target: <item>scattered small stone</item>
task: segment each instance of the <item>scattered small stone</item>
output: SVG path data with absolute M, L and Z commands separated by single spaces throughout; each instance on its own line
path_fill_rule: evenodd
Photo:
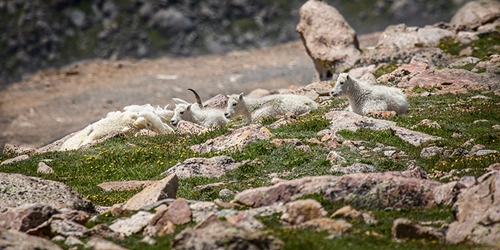
M 477 151 L 476 151 L 474 155 L 479 156 L 483 156 L 491 154 L 495 154 L 499 151 L 495 150 L 479 150 Z
M 384 156 L 389 157 L 393 156 L 396 152 L 395 150 L 388 150 L 383 152 Z
M 39 162 L 37 170 L 37 173 L 42 174 L 53 174 L 54 172 L 54 170 L 44 162 Z
M 494 124 L 496 125 L 492 125 L 492 129 L 496 130 L 500 130 L 500 125 L 498 124 Z
M 285 206 L 285 213 L 281 216 L 281 220 L 291 225 L 297 225 L 312 219 L 318 218 L 326 216 L 327 213 L 319 202 L 315 200 L 311 199 L 307 199 L 303 200 L 299 200 L 287 203 Z
M 219 196 L 224 197 L 231 196 L 235 194 L 235 192 L 229 189 L 223 189 L 219 191 Z
M 327 156 L 327 160 L 328 160 L 333 163 L 342 163 L 346 162 L 345 158 L 340 155 L 340 154 L 335 151 L 330 151 Z
M 420 155 L 420 157 L 425 158 L 434 156 L 438 154 L 444 150 L 444 148 L 435 146 L 430 146 L 432 147 L 427 147 L 422 149 Z
M 329 171 L 332 172 L 339 172 L 345 174 L 357 173 L 366 172 L 375 172 L 375 167 L 372 165 L 360 163 L 356 163 L 350 166 L 344 167 L 343 167 L 340 165 L 336 165 L 331 167 Z

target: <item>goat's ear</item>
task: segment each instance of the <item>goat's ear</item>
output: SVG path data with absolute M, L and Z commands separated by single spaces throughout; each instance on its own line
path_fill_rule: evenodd
M 190 104 L 188 102 L 179 98 L 172 98 L 176 103 L 181 104 Z
M 346 78 L 346 80 L 349 80 L 350 79 L 350 75 L 347 75 Z
M 187 110 L 190 110 L 192 105 L 193 104 L 189 104 L 187 107 Z
M 243 98 L 243 92 L 239 94 L 239 100 L 242 100 Z

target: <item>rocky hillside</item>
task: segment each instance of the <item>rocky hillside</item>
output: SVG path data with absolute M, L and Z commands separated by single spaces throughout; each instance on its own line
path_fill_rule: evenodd
M 306 96 L 317 102 L 319 108 L 302 115 L 290 113 L 266 118 L 247 125 L 236 118 L 229 125 L 210 129 L 182 120 L 173 132 L 161 131 L 152 128 L 168 126 L 167 109 L 158 108 L 135 114 L 121 126 L 106 126 L 108 133 L 93 133 L 95 124 L 43 147 L 30 147 L 8 144 L 0 158 L 0 249 L 294 249 L 492 249 L 500 244 L 500 114 L 500 1 L 478 0 L 469 3 L 456 12 L 449 22 L 415 28 L 404 24 L 387 26 L 373 46 L 360 47 L 357 34 L 338 10 L 322 1 L 308 1 L 299 8 L 300 19 L 297 29 L 314 64 L 317 79 L 334 79 L 342 72 L 366 82 L 379 84 L 404 91 L 408 105 L 407 113 L 396 115 L 391 109 L 359 114 L 345 110 L 351 103 L 345 98 L 330 96 L 333 82 L 329 80 L 315 82 L 286 89 L 255 90 L 252 96 L 262 96 L 278 92 Z M 136 65 L 121 61 L 101 65 L 101 75 L 91 75 L 87 66 L 69 67 L 63 71 L 29 78 L 32 84 L 47 83 L 48 92 L 61 79 L 76 81 L 70 77 L 85 73 L 85 77 L 98 79 Z M 219 65 L 239 63 L 244 70 L 231 75 L 234 84 L 254 67 L 239 60 L 205 60 Z M 227 105 L 226 95 L 217 95 L 204 102 L 207 107 L 221 108 Z M 272 50 L 254 50 L 227 57 L 231 59 L 250 54 L 272 54 Z M 61 145 L 69 141 L 80 141 L 75 150 L 64 150 Z M 157 80 L 177 80 L 177 74 L 157 74 Z M 155 70 L 153 63 L 142 69 L 145 78 Z M 110 123 L 121 121 L 110 115 L 105 118 Z M 284 50 L 294 51 L 294 44 Z
M 0 86 L 7 83 L 20 80 L 22 76 L 40 69 L 63 66 L 69 63 L 88 58 L 155 58 L 161 56 L 191 56 L 205 54 L 217 54 L 237 50 L 266 47 L 299 39 L 294 29 L 299 19 L 298 10 L 303 1 L 249 1 L 243 0 L 221 1 L 207 1 L 129 0 L 125 1 L 105 0 L 82 1 L 78 0 L 5 0 L 0 2 L 0 48 Z M 420 25 L 449 20 L 451 16 L 466 0 L 453 1 L 449 0 L 409 1 L 330 1 L 345 15 L 347 19 L 360 34 L 383 29 L 386 25 L 396 23 L 406 23 L 410 25 Z

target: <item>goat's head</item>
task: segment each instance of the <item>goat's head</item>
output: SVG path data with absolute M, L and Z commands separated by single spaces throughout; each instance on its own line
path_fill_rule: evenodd
M 190 111 L 192 104 L 189 103 L 181 99 L 177 98 L 173 98 L 173 100 L 177 103 L 173 111 L 174 112 L 172 117 L 170 121 L 172 125 L 176 126 L 181 120 L 189 120 L 190 116 Z
M 350 81 L 352 80 L 348 73 L 340 73 L 338 77 L 336 83 L 332 89 L 331 91 L 331 95 L 334 96 L 341 96 L 345 94 L 348 87 Z
M 228 105 L 224 114 L 225 118 L 231 118 L 236 116 L 240 114 L 240 113 L 242 109 L 243 111 L 245 104 L 243 104 L 243 93 L 239 94 L 237 94 L 227 95 L 228 99 L 227 104 L 228 102 Z

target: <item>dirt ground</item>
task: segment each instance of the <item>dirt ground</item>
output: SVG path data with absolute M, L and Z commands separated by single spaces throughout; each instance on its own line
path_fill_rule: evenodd
M 187 58 L 168 58 L 112 61 L 99 59 L 78 62 L 63 68 L 42 70 L 2 89 L 0 93 L 0 150 L 5 143 L 34 147 L 40 147 L 81 129 L 91 123 L 105 117 L 108 112 L 122 110 L 126 106 L 134 104 L 149 104 L 163 107 L 168 104 L 171 109 L 174 105 L 173 96 L 195 102 L 194 98 L 187 88 L 194 88 L 204 101 L 218 94 L 247 93 L 258 88 L 270 90 L 286 89 L 306 85 L 312 82 L 315 72 L 311 58 L 307 55 L 301 41 L 290 43 L 262 49 L 232 52 L 224 55 L 215 55 Z M 366 39 L 360 38 L 361 46 Z
M 42 146 L 84 127 L 90 123 L 104 117 L 111 111 L 123 110 L 123 107 L 133 104 L 147 104 L 174 107 L 173 96 L 194 102 L 194 98 L 187 88 L 192 88 L 198 91 L 202 99 L 206 100 L 218 94 L 247 93 L 257 88 L 273 89 L 288 88 L 293 85 L 306 85 L 311 82 L 314 74 L 313 64 L 299 41 L 270 48 L 248 51 L 233 52 L 225 55 L 214 55 L 190 58 L 167 58 L 117 61 L 95 60 L 78 62 L 61 69 L 42 70 L 16 83 L 11 84 L 0 93 L 0 126 L 1 135 L 6 143 L 36 147 Z

